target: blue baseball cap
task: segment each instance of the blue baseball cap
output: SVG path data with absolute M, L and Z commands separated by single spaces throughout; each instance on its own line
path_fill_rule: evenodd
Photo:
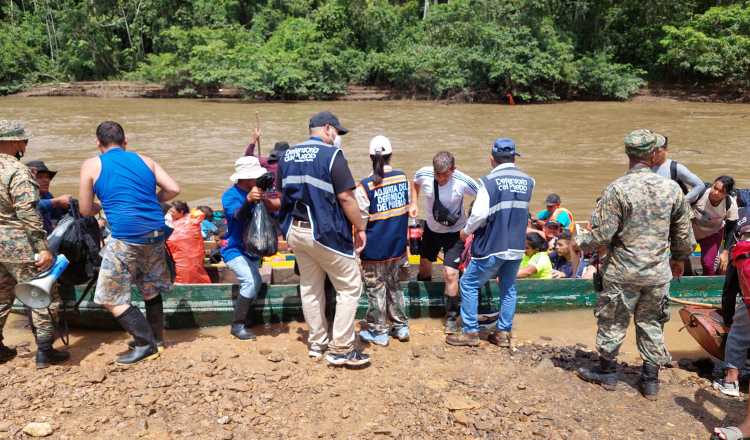
M 521 154 L 516 151 L 516 144 L 512 139 L 508 138 L 499 138 L 494 141 L 492 149 L 492 154 L 500 156 L 521 156 Z

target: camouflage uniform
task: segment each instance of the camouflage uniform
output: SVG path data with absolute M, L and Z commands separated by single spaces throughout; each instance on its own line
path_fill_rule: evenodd
M 592 216 L 592 231 L 580 229 L 575 241 L 584 249 L 594 249 L 599 246 L 608 246 L 608 256 L 603 267 L 604 290 L 600 295 L 595 311 L 598 327 L 596 342 L 600 355 L 607 359 L 614 360 L 624 339 L 631 315 L 634 315 L 638 349 L 644 361 L 659 366 L 669 363 L 671 359 L 663 340 L 663 325 L 669 318 L 667 303 L 671 273 L 669 259 L 686 259 L 695 245 L 690 222 L 690 209 L 677 183 L 653 173 L 646 165 L 637 165 L 624 176 L 617 179 L 606 188 Z M 644 155 L 651 152 L 659 140 L 657 135 L 646 130 L 639 130 L 626 137 L 626 151 L 631 155 Z
M 368 300 L 368 307 L 366 318 L 368 328 L 373 335 L 387 334 L 391 330 L 395 330 L 408 326 L 408 319 L 405 313 L 405 306 L 403 292 L 400 285 L 399 276 L 402 259 L 396 259 L 387 261 L 362 261 L 362 271 L 365 290 Z M 390 321 L 391 327 L 387 322 Z
M 2 331 L 15 298 L 14 288 L 17 283 L 29 280 L 39 273 L 34 263 L 34 254 L 47 250 L 46 237 L 42 221 L 36 208 L 39 198 L 38 186 L 30 170 L 15 157 L 5 154 L 0 154 L 0 343 L 2 339 Z M 52 319 L 47 310 L 32 310 L 32 321 L 38 336 L 42 338 L 53 337 L 54 331 Z M 28 137 L 14 138 L 12 133 L 25 134 L 22 125 L 0 121 L 0 140 L 26 140 Z M 54 315 L 59 307 L 59 299 L 57 289 L 53 289 L 50 309 Z

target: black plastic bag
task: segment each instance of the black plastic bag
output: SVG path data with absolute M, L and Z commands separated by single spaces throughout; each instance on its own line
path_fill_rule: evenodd
M 277 253 L 278 245 L 277 230 L 274 219 L 271 216 L 263 203 L 256 203 L 252 208 L 250 220 L 244 231 L 243 240 L 246 248 L 249 253 L 263 257 L 273 255 Z
M 71 262 L 59 280 L 61 284 L 70 285 L 84 284 L 97 275 L 101 261 L 100 254 L 102 237 L 98 222 L 95 217 L 84 217 L 80 215 L 77 201 L 73 199 L 70 205 L 69 211 L 60 221 L 57 226 L 48 237 L 48 249 L 55 254 L 63 254 Z

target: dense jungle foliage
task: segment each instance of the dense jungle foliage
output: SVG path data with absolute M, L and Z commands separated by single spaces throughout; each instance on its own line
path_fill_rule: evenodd
M 138 79 L 165 83 L 182 96 L 200 96 L 224 87 L 238 87 L 247 98 L 266 99 L 332 98 L 345 93 L 349 84 L 384 86 L 408 95 L 438 98 L 490 99 L 511 93 L 519 101 L 548 101 L 562 99 L 628 99 L 649 79 L 694 83 L 709 83 L 740 89 L 750 86 L 750 1 L 686 0 L 173 0 L 0 0 L 0 94 L 12 93 L 37 82 L 77 80 Z

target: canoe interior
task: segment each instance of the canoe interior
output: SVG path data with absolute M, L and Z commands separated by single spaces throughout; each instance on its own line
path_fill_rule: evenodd
M 188 328 L 230 324 L 232 313 L 232 297 L 236 297 L 240 286 L 232 284 L 185 284 L 175 285 L 164 301 L 166 328 Z M 590 280 L 570 279 L 556 280 L 520 280 L 517 284 L 518 303 L 517 310 L 524 313 L 592 307 L 598 298 Z M 252 310 L 252 318 L 255 323 L 273 323 L 303 320 L 298 285 L 264 285 Z M 119 326 L 107 311 L 92 302 L 90 294 L 82 301 L 77 314 L 72 311 L 74 304 L 83 294 L 84 286 L 61 288 L 67 318 L 71 326 L 82 328 L 107 329 L 119 329 Z M 443 283 L 410 281 L 401 284 L 404 290 L 407 313 L 410 318 L 439 317 L 444 315 Z M 671 284 L 672 297 L 693 301 L 719 303 L 724 277 L 686 277 Z M 496 283 L 488 283 L 480 293 L 480 313 L 490 313 L 499 309 L 499 295 Z M 335 294 L 332 288 L 327 291 L 329 316 L 332 316 L 335 305 Z M 367 298 L 363 295 L 360 299 L 357 316 L 363 318 L 367 309 Z M 143 309 L 144 303 L 139 291 L 133 288 L 133 303 Z M 17 301 L 13 310 L 22 311 L 22 306 Z

